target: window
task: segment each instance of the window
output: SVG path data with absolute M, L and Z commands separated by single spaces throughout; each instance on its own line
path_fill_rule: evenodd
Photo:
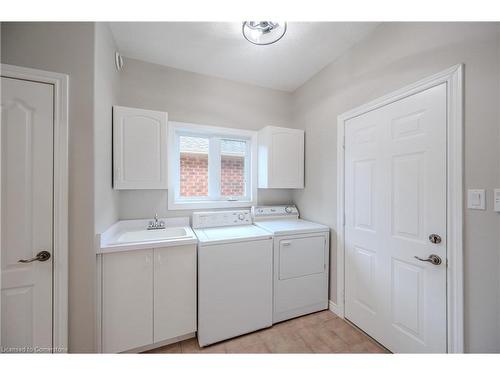
M 180 187 L 179 189 L 181 197 L 185 198 L 204 197 L 208 197 L 208 162 L 209 140 L 208 138 L 189 136 L 179 136 L 180 167 Z
M 173 122 L 169 122 L 169 209 L 178 209 L 209 208 L 228 207 L 240 207 L 249 206 L 255 203 L 257 190 L 256 178 L 257 158 L 256 132 L 229 128 L 222 128 Z

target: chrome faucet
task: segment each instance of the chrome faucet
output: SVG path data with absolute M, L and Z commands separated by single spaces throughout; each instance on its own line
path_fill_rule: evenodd
M 157 212 L 156 214 L 155 212 L 154 220 L 150 221 L 148 226 L 147 229 L 148 230 L 165 229 L 165 222 L 161 220 L 162 221 L 159 221 Z

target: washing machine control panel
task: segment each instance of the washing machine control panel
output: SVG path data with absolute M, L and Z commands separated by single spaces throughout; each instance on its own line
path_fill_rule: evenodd
M 193 228 L 203 228 L 216 227 L 238 225 L 248 225 L 252 224 L 252 219 L 251 215 L 250 210 L 235 210 L 233 211 L 223 211 L 201 212 L 197 212 L 193 213 L 192 222 Z
M 254 220 L 274 218 L 298 218 L 299 214 L 297 207 L 294 205 L 284 205 L 280 206 L 252 206 L 252 215 Z

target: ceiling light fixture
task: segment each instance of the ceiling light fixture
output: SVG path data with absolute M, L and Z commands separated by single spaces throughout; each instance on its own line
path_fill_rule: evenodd
M 285 34 L 287 29 L 287 22 L 259 21 L 244 21 L 242 27 L 242 32 L 245 39 L 254 44 L 259 45 L 267 45 L 272 44 L 276 42 L 282 38 Z

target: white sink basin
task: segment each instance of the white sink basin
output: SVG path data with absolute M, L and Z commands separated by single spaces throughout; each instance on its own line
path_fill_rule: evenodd
M 198 239 L 189 224 L 189 218 L 184 218 L 162 218 L 161 221 L 165 222 L 166 228 L 162 229 L 146 230 L 150 222 L 148 219 L 128 220 L 118 221 L 101 234 L 98 234 L 100 245 L 97 250 L 97 254 L 136 250 L 151 249 L 163 247 L 191 245 L 197 245 Z
M 178 227 L 176 228 L 170 228 L 150 230 L 132 230 L 121 233 L 113 242 L 115 244 L 145 242 L 178 239 L 185 238 L 190 236 L 185 229 L 186 228 Z

